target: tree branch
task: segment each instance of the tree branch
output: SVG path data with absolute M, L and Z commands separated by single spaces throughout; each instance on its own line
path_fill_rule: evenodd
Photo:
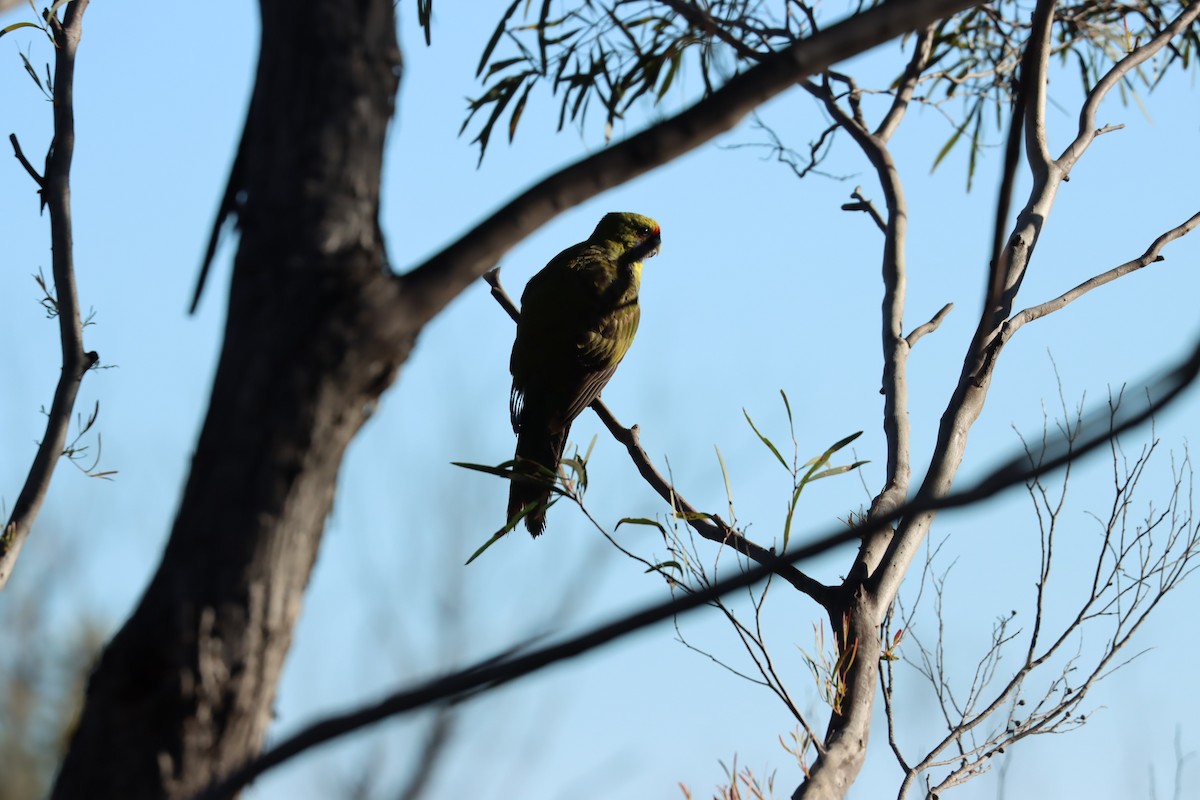
M 1015 314 L 1005 325 L 999 339 L 1001 347 L 1024 325 L 1061 309 L 1094 289 L 1109 283 L 1125 275 L 1164 260 L 1161 252 L 1166 245 L 1186 235 L 1200 225 L 1200 211 L 1185 222 L 1160 235 L 1141 256 L 1093 277 L 1055 298 L 1035 306 L 1029 307 Z
M 20 146 L 19 142 L 15 133 L 10 133 L 9 138 L 14 151 L 14 155 L 30 176 L 39 187 L 39 192 L 44 188 L 45 182 L 43 176 L 41 176 L 27 159 Z
M 690 526 L 705 539 L 727 546 L 759 564 L 774 565 L 782 578 L 824 607 L 827 601 L 830 588 L 817 581 L 790 564 L 783 563 L 775 553 L 749 540 L 727 524 L 718 515 L 702 513 L 688 502 L 657 469 L 641 446 L 637 426 L 627 428 L 618 421 L 602 400 L 596 399 L 590 406 L 615 439 L 624 446 L 638 471 L 652 489 L 677 512 L 681 513 Z M 486 273 L 483 277 L 491 288 L 491 294 L 511 318 L 515 321 L 519 318 L 519 310 L 500 284 L 499 267 Z
M 316 722 L 284 740 L 210 786 L 196 800 L 217 800 L 231 796 L 258 776 L 308 750 L 392 716 L 444 702 L 463 701 L 556 663 L 582 654 L 614 640 L 711 603 L 715 599 L 756 584 L 778 571 L 775 566 L 757 565 L 692 592 L 646 608 L 563 641 L 524 653 L 506 653 L 395 693 L 375 704 Z M 889 514 L 874 517 L 857 526 L 829 533 L 779 556 L 778 561 L 795 564 L 876 531 L 912 515 L 969 506 L 1059 468 L 1082 457 L 1172 405 L 1200 373 L 1200 342 L 1186 358 L 1170 367 L 1147 390 L 1153 401 L 1142 411 L 1120 418 L 1108 413 L 1090 415 L 1083 421 L 1079 442 L 1064 451 L 1061 442 L 1051 442 L 1045 459 L 1031 466 L 1024 452 L 994 469 L 970 488 L 940 497 L 920 496 Z
M 1097 135 L 1108 130 L 1108 126 L 1100 130 L 1096 130 L 1096 117 L 1100 106 L 1109 91 L 1114 87 L 1131 71 L 1152 57 L 1200 17 L 1200 3 L 1192 2 L 1160 33 L 1144 44 L 1136 48 L 1110 68 L 1091 90 L 1081 110 L 1077 136 L 1054 163 L 1065 174 L 1069 173 L 1074 165 L 1094 140 Z
M 27 477 L 0 539 L 0 591 L 11 576 L 21 549 L 44 502 L 56 464 L 63 452 L 75 402 L 83 376 L 99 360 L 96 352 L 84 352 L 80 308 L 74 273 L 69 177 L 75 140 L 73 113 L 73 78 L 76 52 L 81 38 L 83 15 L 89 0 L 75 0 L 66 5 L 62 22 L 54 15 L 48 19 L 56 47 L 54 93 L 54 138 L 45 176 L 41 179 L 24 158 L 14 136 L 10 137 L 18 158 L 40 187 L 43 202 L 50 210 L 53 277 L 56 295 L 55 312 L 59 322 L 62 357 L 62 369 L 51 404 L 45 432 Z
M 779 52 L 764 57 L 761 62 L 732 78 L 721 88 L 675 116 L 562 169 L 528 189 L 429 260 L 399 278 L 401 303 L 408 318 L 419 322 L 431 318 L 471 282 L 492 267 L 505 252 L 562 211 L 655 168 L 729 130 L 754 109 L 806 77 L 897 36 L 977 4 L 980 0 L 892 0 L 851 16 Z
M 868 214 L 881 232 L 886 235 L 887 231 L 887 227 L 886 223 L 872 202 L 863 195 L 861 191 L 861 187 L 857 187 L 852 194 L 855 202 L 843 204 L 840 208 L 845 211 L 861 211 Z
M 1022 64 L 1023 93 L 1025 97 L 1025 126 L 1026 153 L 1036 182 L 1044 181 L 1046 172 L 1051 164 L 1045 122 L 1048 76 L 1048 68 L 1051 46 L 1052 25 L 1056 0 L 1039 0 L 1033 12 L 1032 27 L 1025 57 Z
M 935 25 L 923 27 L 917 37 L 913 54 L 899 80 L 895 97 L 884 118 L 874 132 L 874 136 L 882 142 L 888 142 L 902 120 L 930 56 L 935 32 Z
M 954 307 L 954 303 L 947 303 L 927 322 L 919 326 L 911 332 L 904 338 L 910 350 L 920 338 L 936 330 L 944 320 L 948 314 Z
M 948 494 L 964 454 L 968 432 L 981 413 L 1000 348 L 998 338 L 1009 316 L 1039 236 L 1052 207 L 1059 184 L 1085 146 L 1073 146 L 1039 178 L 1036 172 L 1029 197 L 1002 251 L 995 254 L 984 308 L 964 361 L 962 376 L 942 416 L 934 456 L 918 494 Z M 907 518 L 890 544 L 885 566 L 875 581 L 881 603 L 894 598 L 908 566 L 932 521 L 932 515 Z M 1086 129 L 1093 124 L 1097 105 L 1108 89 L 1125 73 L 1169 44 L 1171 37 L 1178 34 L 1200 14 L 1200 3 L 1192 3 L 1165 31 L 1114 66 L 1089 95 L 1086 105 L 1090 110 L 1081 116 Z M 1011 183 L 1009 175 L 1015 164 L 1011 146 L 997 212 L 997 244 L 1001 239 Z M 1035 69 L 1023 67 L 1017 103 L 1045 79 Z M 1032 48 L 1025 53 L 1025 64 L 1043 62 Z M 1010 144 L 1015 137 L 1020 117 L 1014 113 Z

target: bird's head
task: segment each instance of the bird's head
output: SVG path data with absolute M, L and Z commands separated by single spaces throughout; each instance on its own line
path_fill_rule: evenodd
M 661 246 L 661 230 L 659 224 L 652 218 L 635 213 L 623 212 L 615 212 L 604 215 L 592 235 L 592 240 L 618 243 L 627 257 L 635 261 L 640 261 L 658 254 Z

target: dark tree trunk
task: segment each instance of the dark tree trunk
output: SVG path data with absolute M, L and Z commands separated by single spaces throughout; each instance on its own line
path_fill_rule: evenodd
M 263 38 L 256 87 L 234 178 L 242 234 L 234 270 L 225 338 L 207 416 L 181 504 L 161 565 L 136 610 L 105 651 L 89 683 L 83 713 L 56 783 L 53 798 L 182 798 L 192 794 L 261 749 L 277 685 L 331 503 L 343 452 L 411 349 L 418 324 L 394 305 L 398 282 L 390 276 L 377 221 L 382 152 L 400 72 L 392 0 L 262 0 Z

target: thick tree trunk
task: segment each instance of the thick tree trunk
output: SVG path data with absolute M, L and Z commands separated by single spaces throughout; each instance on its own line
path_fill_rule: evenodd
M 377 220 L 383 145 L 398 82 L 399 59 L 392 0 L 262 0 L 263 40 L 255 93 L 234 178 L 242 236 L 234 270 L 225 338 L 208 412 L 178 515 L 161 565 L 135 612 L 106 649 L 90 681 L 82 716 L 52 794 L 54 798 L 179 798 L 189 796 L 260 750 L 282 666 L 330 507 L 343 451 L 408 354 L 416 331 L 388 301 L 397 297 L 397 282 L 388 272 Z

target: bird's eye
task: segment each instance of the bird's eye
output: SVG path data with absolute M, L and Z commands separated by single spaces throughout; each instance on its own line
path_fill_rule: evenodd
M 651 231 L 650 227 L 644 225 L 637 228 L 637 232 L 639 235 L 644 237 L 650 235 Z

